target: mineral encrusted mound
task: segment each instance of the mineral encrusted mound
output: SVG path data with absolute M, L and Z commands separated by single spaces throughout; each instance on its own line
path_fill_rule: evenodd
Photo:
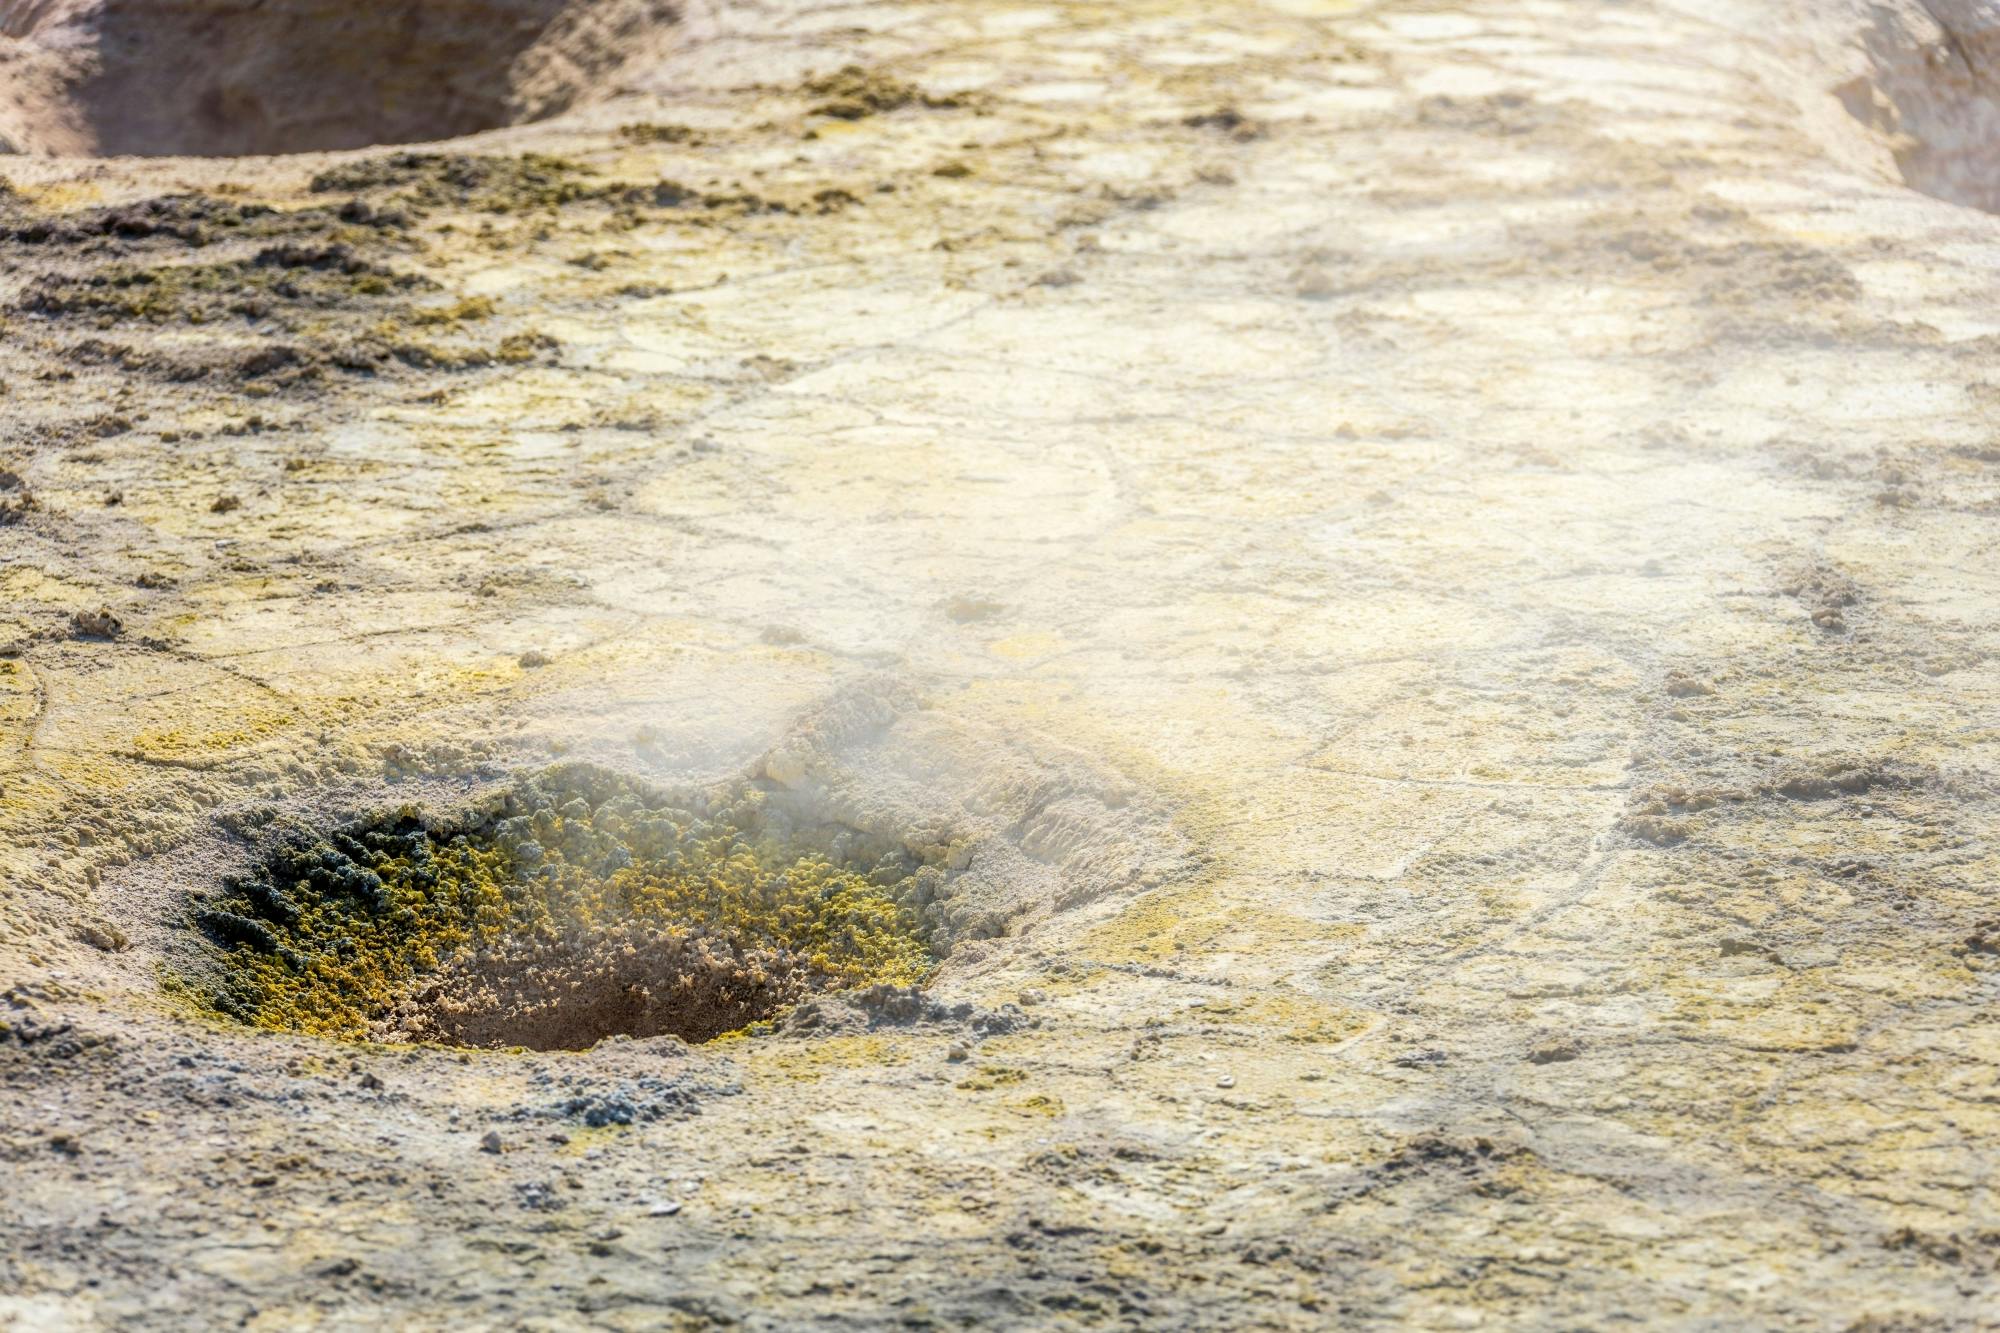
M 1862 40 L 1869 72 L 1840 85 L 1835 92 L 1850 114 L 1884 138 L 1905 184 L 1936 197 L 1989 212 L 2000 211 L 2000 0 L 1927 0 L 1920 4 L 1873 5 Z
M 235 155 L 276 154 L 436 140 L 544 118 L 613 92 L 620 68 L 658 53 L 680 16 L 672 0 L 65 0 L 0 5 L 0 136 L 13 150 L 66 155 Z

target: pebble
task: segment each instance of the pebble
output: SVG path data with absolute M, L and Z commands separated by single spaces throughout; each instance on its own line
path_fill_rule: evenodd
M 1225 1074 L 1220 1076 L 1216 1080 L 1216 1087 L 1225 1089 L 1234 1087 L 1236 1081 L 1232 1075 Z
M 652 1204 L 648 1210 L 648 1215 L 656 1217 L 672 1216 L 681 1211 L 683 1205 L 676 1201 L 663 1201 Z
M 88 610 L 76 612 L 72 617 L 73 630 L 76 637 L 115 639 L 122 631 L 122 621 L 107 607 L 101 607 L 94 611 Z
M 479 1151 L 491 1154 L 501 1154 L 504 1150 L 504 1145 L 501 1137 L 497 1131 L 488 1131 L 480 1140 Z

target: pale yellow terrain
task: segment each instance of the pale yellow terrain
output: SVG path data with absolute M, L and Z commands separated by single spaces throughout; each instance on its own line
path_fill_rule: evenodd
M 237 314 L 51 311 L 31 294 L 122 265 L 217 264 L 268 242 L 133 235 L 25 242 L 13 228 L 176 193 L 279 210 L 396 205 L 400 183 L 309 188 L 399 150 L 252 158 L 7 157 L 0 504 L 28 495 L 0 546 L 0 1327 L 917 1327 L 2000 1328 L 2000 850 L 2000 371 L 2000 162 L 1980 159 L 1985 7 L 1641 0 L 747 3 L 700 6 L 591 105 L 424 151 L 561 157 L 576 195 L 454 185 L 395 230 L 328 220 L 332 240 L 429 286 L 327 296 L 278 334 Z M 481 790 L 512 771 L 577 757 L 669 784 L 750 783 L 959 871 L 932 995 L 1025 1018 L 982 1038 L 942 1021 L 534 1054 L 357 1045 L 225 1025 L 162 984 L 214 948 L 187 925 L 187 895 L 247 866 L 273 813 L 308 824 Z M 371 339 L 393 348 L 369 374 L 166 373 L 160 364 Z M 635 1089 L 671 1113 L 597 1128 L 542 1114 L 571 1087 Z

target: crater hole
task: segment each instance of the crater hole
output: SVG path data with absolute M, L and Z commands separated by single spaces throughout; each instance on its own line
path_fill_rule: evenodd
M 319 0 L 42 0 L 0 7 L 0 134 L 13 150 L 58 155 L 234 156 L 295 153 L 437 140 L 544 118 L 609 94 L 620 69 L 668 41 L 679 7 L 668 0 L 374 0 L 346 5 Z
M 266 1028 L 351 1038 L 492 1048 L 583 1049 L 611 1036 L 673 1035 L 699 1043 L 772 1017 L 817 994 L 871 985 L 913 986 L 935 967 L 937 934 L 925 922 L 946 873 L 903 850 L 801 815 L 764 787 L 677 803 L 628 778 L 584 765 L 524 778 L 470 809 L 441 818 L 411 807 L 322 833 L 296 828 L 275 833 L 256 867 L 194 903 L 188 922 L 213 948 L 170 984 L 219 1014 Z

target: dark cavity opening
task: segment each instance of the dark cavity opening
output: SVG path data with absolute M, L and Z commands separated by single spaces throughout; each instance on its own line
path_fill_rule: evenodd
M 612 93 L 619 68 L 657 49 L 679 17 L 674 0 L 363 0 L 345 4 L 316 0 L 45 0 L 0 8 L 0 134 L 14 150 L 61 155 L 229 156 L 296 153 L 437 140 L 544 118 Z

